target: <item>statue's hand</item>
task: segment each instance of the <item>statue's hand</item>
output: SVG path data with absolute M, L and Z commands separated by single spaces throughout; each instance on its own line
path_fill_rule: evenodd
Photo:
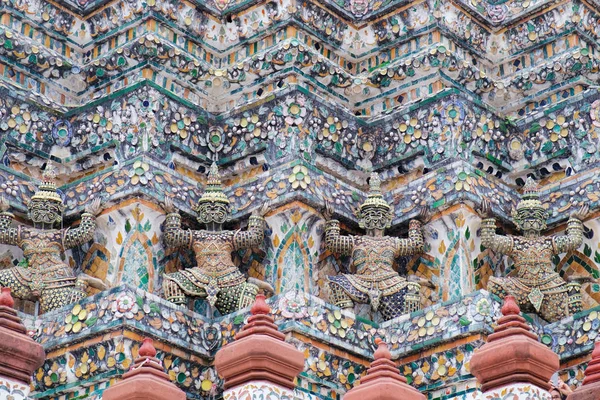
M 267 214 L 270 209 L 270 202 L 265 202 L 260 208 L 253 211 L 252 214 L 253 215 L 261 217 L 263 217 Z
M 488 199 L 487 198 L 483 198 L 479 209 L 476 210 L 482 219 L 483 218 L 489 218 L 492 214 L 491 209 L 491 205 Z
M 332 219 L 333 215 L 334 212 L 332 203 L 330 201 L 326 200 L 325 201 L 325 206 L 322 212 L 324 219 L 327 221 Z
M 421 223 L 423 225 L 427 224 L 430 220 L 431 218 L 431 214 L 428 206 L 424 206 L 426 207 L 422 207 L 417 217 L 417 218 Z
M 10 206 L 9 202 L 8 201 L 4 196 L 0 196 L 0 210 L 1 212 L 5 212 L 9 210 Z
M 575 212 L 570 216 L 577 219 L 579 219 L 581 221 L 583 221 L 587 216 L 589 212 L 589 204 L 585 203 L 587 204 L 584 204 Z
M 91 287 L 102 291 L 106 290 L 109 288 L 107 284 L 102 280 L 84 273 L 81 273 L 78 277 L 78 279 L 84 282 Z
M 86 212 L 95 216 L 97 216 L 102 210 L 101 199 L 98 197 L 94 199 L 85 207 L 85 212 Z
M 164 204 L 163 206 L 163 210 L 168 214 L 177 212 L 177 211 L 171 198 L 167 196 L 165 196 Z

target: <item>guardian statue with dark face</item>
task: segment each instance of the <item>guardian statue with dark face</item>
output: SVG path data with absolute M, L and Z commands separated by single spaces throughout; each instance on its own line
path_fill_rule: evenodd
M 44 172 L 43 179 L 38 191 L 33 195 L 28 205 L 28 215 L 33 223 L 33 228 L 25 226 L 11 227 L 14 216 L 8 212 L 9 205 L 5 198 L 0 199 L 0 243 L 19 246 L 22 250 L 29 267 L 17 267 L 0 270 L 0 287 L 9 287 L 15 297 L 40 302 L 41 312 L 47 312 L 83 299 L 86 295 L 87 286 L 90 285 L 102 290 L 107 288 L 99 279 L 82 274 L 75 276 L 73 269 L 65 263 L 61 257 L 66 249 L 81 245 L 92 239 L 96 228 L 96 216 L 100 210 L 100 198 L 93 200 L 81 217 L 81 222 L 78 228 L 56 229 L 56 225 L 62 223 L 62 214 L 65 208 L 61 196 L 57 193 L 53 168 L 49 165 Z
M 351 270 L 355 270 L 355 274 L 343 274 L 329 277 L 330 298 L 334 304 L 342 308 L 353 308 L 355 303 L 370 304 L 373 311 L 379 311 L 384 319 L 388 320 L 420 308 L 420 285 L 415 282 L 410 282 L 393 268 L 396 257 L 423 253 L 424 241 L 420 220 L 411 220 L 409 224 L 409 238 L 403 239 L 384 235 L 385 228 L 389 228 L 393 215 L 393 209 L 383 198 L 380 187 L 381 182 L 377 174 L 373 173 L 370 178 L 370 192 L 367 199 L 359 208 L 357 212 L 360 227 L 366 229 L 366 236 L 340 236 L 339 221 L 331 219 L 333 212 L 331 204 L 327 202 L 324 214 L 326 220 L 325 231 L 326 248 L 336 254 L 351 256 Z M 427 209 L 419 215 L 422 219 L 426 219 Z
M 172 201 L 166 196 L 164 208 L 167 213 L 165 224 L 164 240 L 166 245 L 172 247 L 185 247 L 193 249 L 196 259 L 195 267 L 164 275 L 163 288 L 166 299 L 177 304 L 186 304 L 189 297 L 196 297 L 205 299 L 223 315 L 230 313 L 253 304 L 259 288 L 272 292 L 273 288 L 267 283 L 251 278 L 247 279 L 233 263 L 232 252 L 239 249 L 259 247 L 264 237 L 264 216 L 268 210 L 268 204 L 264 205 L 259 211 L 255 211 L 250 217 L 247 231 L 233 231 L 221 230 L 230 213 L 230 203 L 221 186 L 221 182 L 217 166 L 214 162 L 211 167 L 205 192 L 198 202 L 196 209 L 198 221 L 206 226 L 206 230 L 185 230 L 181 228 L 181 216 L 175 211 Z
M 511 295 L 516 298 L 522 311 L 536 313 L 551 323 L 582 310 L 581 283 L 574 281 L 568 283 L 555 271 L 551 256 L 577 249 L 583 243 L 583 227 L 582 220 L 587 215 L 589 208 L 584 204 L 568 221 L 565 236 L 541 236 L 542 231 L 546 229 L 547 212 L 539 198 L 538 186 L 532 178 L 527 178 L 522 198 L 513 214 L 515 225 L 524 234 L 520 236 L 504 236 L 495 234 L 496 224 L 495 218 L 491 217 L 489 201 L 483 200 L 480 212 L 483 218 L 481 229 L 482 245 L 496 252 L 508 255 L 513 259 L 515 270 L 513 276 L 503 277 L 490 277 L 488 283 L 488 291 L 501 297 Z

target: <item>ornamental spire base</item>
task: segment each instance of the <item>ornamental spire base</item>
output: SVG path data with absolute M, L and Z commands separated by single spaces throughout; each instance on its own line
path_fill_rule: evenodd
M 525 399 L 534 394 L 541 398 L 551 398 L 549 391 L 551 387 L 549 382 L 552 376 L 559 368 L 559 356 L 539 342 L 537 337 L 530 329 L 524 318 L 520 316 L 520 310 L 513 296 L 506 296 L 502 310 L 503 316 L 499 318 L 498 324 L 493 333 L 488 338 L 487 343 L 474 353 L 471 359 L 471 372 L 481 385 L 482 398 L 492 398 L 505 390 L 515 395 L 514 399 Z
M 252 315 L 243 330 L 236 335 L 235 341 L 220 349 L 216 354 L 215 363 L 218 372 L 224 379 L 224 400 L 230 400 L 248 396 L 253 398 L 262 395 L 266 398 L 294 398 L 295 378 L 304 369 L 304 357 L 303 353 L 291 345 L 285 342 L 285 335 L 279 332 L 272 316 L 268 315 L 270 311 L 263 294 L 258 294 L 251 310 Z
M 400 374 L 399 370 L 391 360 L 391 355 L 385 342 L 377 338 L 378 347 L 374 354 L 375 359 L 368 370 L 367 375 L 361 378 L 357 385 L 344 395 L 344 400 L 424 400 L 427 398 L 416 389 L 408 385 L 406 378 Z
M 169 376 L 165 372 L 161 363 L 156 357 L 156 350 L 152 343 L 152 339 L 145 338 L 139 352 L 139 356 L 135 361 L 131 369 L 123 375 L 123 380 L 115 385 L 107 389 L 103 394 L 103 400 L 186 400 L 186 394 L 169 380 Z
M 581 386 L 574 392 L 568 396 L 567 400 L 597 400 L 600 396 L 600 342 L 596 342 L 594 351 L 592 353 L 592 357 L 585 371 L 585 377 Z

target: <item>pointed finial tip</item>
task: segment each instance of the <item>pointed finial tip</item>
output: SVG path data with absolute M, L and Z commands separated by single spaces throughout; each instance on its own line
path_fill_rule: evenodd
M 530 175 L 526 180 L 524 187 L 524 192 L 537 192 L 539 188 L 537 183 Z
M 45 168 L 42 174 L 42 177 L 47 181 L 51 181 L 55 179 L 56 177 L 56 168 L 50 163 L 48 163 Z
M 377 360 L 382 359 L 386 359 L 391 360 L 391 354 L 388 348 L 387 343 L 380 338 L 376 338 L 375 343 L 378 347 L 374 354 L 374 359 Z
M 252 307 L 251 308 L 251 314 L 254 315 L 266 315 L 270 313 L 270 308 L 266 302 L 266 298 L 264 294 L 261 290 L 256 296 L 255 301 Z
M 520 315 L 520 309 L 516 301 L 515 297 L 511 295 L 507 295 L 504 299 L 504 302 L 501 311 L 504 316 L 511 315 Z
M 594 349 L 592 353 L 592 359 L 599 360 L 600 360 L 600 341 L 597 341 L 596 340 Z
M 155 357 L 157 353 L 156 349 L 153 345 L 153 340 L 149 338 L 143 338 L 143 343 L 139 350 L 139 356 L 142 357 Z
M 2 287 L 0 293 L 0 306 L 4 306 L 6 307 L 13 308 L 14 306 L 14 300 L 11 294 L 11 289 L 7 287 Z

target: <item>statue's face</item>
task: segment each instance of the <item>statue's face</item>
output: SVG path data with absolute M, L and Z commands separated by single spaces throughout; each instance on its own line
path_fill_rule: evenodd
M 207 224 L 212 223 L 223 224 L 227 219 L 229 215 L 229 206 L 226 204 L 218 202 L 207 202 L 199 205 L 196 210 L 197 212 L 197 220 L 201 223 Z
M 34 224 L 43 224 L 51 226 L 62 221 L 62 213 L 64 209 L 64 205 L 53 201 L 35 199 L 28 204 L 28 212 L 30 218 Z
M 391 212 L 386 209 L 378 207 L 366 207 L 359 211 L 359 223 L 361 227 L 367 230 L 383 230 L 391 225 Z
M 546 227 L 546 220 L 547 216 L 545 210 L 536 208 L 527 208 L 518 210 L 516 215 L 515 222 L 519 229 L 525 232 L 534 232 L 540 234 Z

